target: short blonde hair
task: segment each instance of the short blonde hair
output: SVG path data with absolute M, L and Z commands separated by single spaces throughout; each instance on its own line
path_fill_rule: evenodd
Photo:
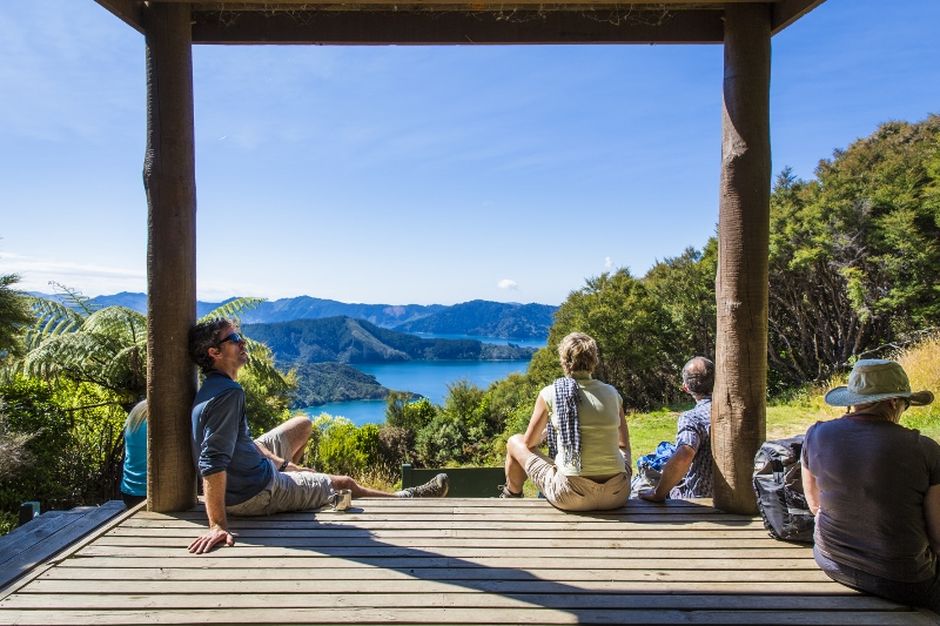
M 587 334 L 579 332 L 572 332 L 562 339 L 558 347 L 558 352 L 561 365 L 566 376 L 570 376 L 574 371 L 584 371 L 593 372 L 599 363 L 599 351 L 596 341 Z

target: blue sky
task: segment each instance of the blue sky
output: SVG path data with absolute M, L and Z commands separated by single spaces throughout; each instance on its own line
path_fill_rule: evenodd
M 352 302 L 448 304 L 474 299 L 558 304 L 588 277 L 623 266 L 640 276 L 656 261 L 704 244 L 717 223 L 722 63 L 721 46 L 348 47 L 199 46 L 194 49 L 198 215 L 198 294 L 205 301 L 241 294 L 274 298 L 304 294 Z M 23 289 L 48 291 L 51 279 L 91 295 L 145 289 L 146 203 L 141 174 L 145 140 L 145 51 L 143 37 L 90 0 L 2 0 L 0 15 L 0 273 L 19 273 Z M 810 178 L 818 161 L 891 119 L 916 121 L 940 110 L 940 3 L 935 0 L 830 0 L 773 39 L 771 114 L 774 174 L 787 164 L 801 177 Z

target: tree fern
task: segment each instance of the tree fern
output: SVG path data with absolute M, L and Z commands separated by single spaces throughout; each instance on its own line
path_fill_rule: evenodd
M 4 353 L 19 353 L 21 346 L 19 339 L 20 332 L 33 320 L 29 310 L 27 298 L 18 292 L 11 288 L 20 278 L 16 274 L 0 275 L 0 360 Z
M 76 291 L 57 285 L 65 295 L 64 303 L 36 298 L 31 300 L 38 320 L 28 334 L 27 353 L 20 363 L 20 369 L 30 375 L 53 381 L 60 378 L 82 383 L 93 383 L 114 393 L 127 408 L 146 395 L 147 321 L 145 316 L 124 306 L 111 306 L 96 310 Z M 291 381 L 275 368 L 271 351 L 263 344 L 248 339 L 249 361 L 246 370 L 269 392 L 278 395 L 286 394 L 292 387 Z M 260 298 L 236 298 L 218 307 L 202 318 L 232 317 L 263 302 Z

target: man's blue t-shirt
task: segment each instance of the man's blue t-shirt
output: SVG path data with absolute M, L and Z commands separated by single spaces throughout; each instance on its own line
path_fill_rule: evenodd
M 259 452 L 250 434 L 247 421 L 244 390 L 239 384 L 221 372 L 211 371 L 194 399 L 192 414 L 192 452 L 195 465 L 201 477 L 205 477 L 221 471 L 226 471 L 226 484 L 225 505 L 230 506 L 246 501 L 264 489 L 272 479 L 274 470 L 270 461 Z

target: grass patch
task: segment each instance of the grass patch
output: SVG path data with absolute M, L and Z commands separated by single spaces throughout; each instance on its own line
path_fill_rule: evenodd
M 651 412 L 641 413 L 632 413 L 627 416 L 627 423 L 630 436 L 631 451 L 634 467 L 637 459 L 654 451 L 661 441 L 675 441 L 677 420 L 682 411 L 673 410 L 669 408 L 663 408 Z
M 926 389 L 933 391 L 936 396 L 940 391 L 940 334 L 935 334 L 922 342 L 898 354 L 896 358 L 909 376 L 912 390 L 917 391 Z M 940 442 L 940 403 L 936 399 L 932 404 L 924 407 L 911 407 L 902 417 L 901 424 L 918 430 L 924 435 Z

